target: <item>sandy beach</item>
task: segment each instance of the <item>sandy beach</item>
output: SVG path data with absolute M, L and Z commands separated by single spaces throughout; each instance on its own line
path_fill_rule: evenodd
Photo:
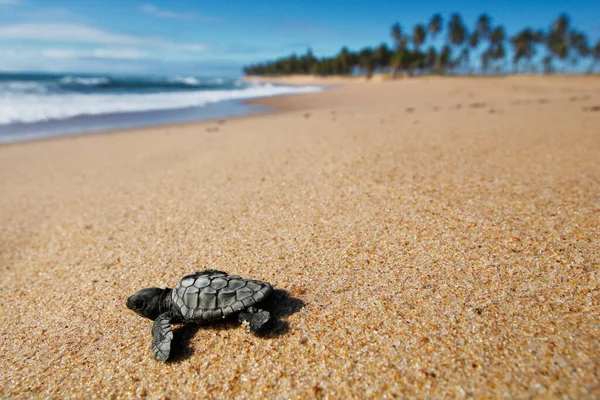
M 325 92 L 257 100 L 261 104 L 276 107 L 278 112 L 241 118 L 64 138 L 0 146 L 0 303 L 1 398 L 297 398 L 599 398 L 600 386 L 600 77 L 516 77 L 502 78 L 414 78 L 372 84 L 335 82 L 336 87 Z M 273 311 L 283 322 L 269 337 L 256 337 L 234 322 L 224 322 L 213 326 L 176 328 L 174 361 L 162 365 L 151 358 L 151 323 L 124 307 L 127 297 L 145 286 L 172 287 L 183 275 L 208 268 L 270 282 L 279 289 Z

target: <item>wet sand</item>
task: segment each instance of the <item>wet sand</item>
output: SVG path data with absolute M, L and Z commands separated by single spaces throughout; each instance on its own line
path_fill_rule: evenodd
M 516 77 L 512 78 L 422 78 L 372 84 L 343 84 L 327 92 L 259 100 L 261 104 L 278 107 L 280 112 L 244 118 L 64 138 L 0 146 L 0 302 L 1 397 L 78 398 L 236 398 L 549 397 L 594 398 L 600 395 L 600 79 L 595 77 Z M 149 349 L 151 324 L 124 307 L 126 298 L 140 288 L 173 286 L 182 275 L 211 267 L 246 277 L 268 281 L 280 288 L 272 311 L 283 321 L 269 337 L 255 337 L 233 322 L 176 329 L 174 361 L 163 365 L 153 360 Z

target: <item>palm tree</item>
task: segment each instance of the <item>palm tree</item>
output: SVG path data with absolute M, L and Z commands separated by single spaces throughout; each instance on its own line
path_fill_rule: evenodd
M 491 27 L 491 19 L 488 15 L 484 13 L 479 16 L 477 20 L 476 28 L 476 32 L 480 39 L 487 39 L 490 33 Z
M 440 14 L 435 14 L 431 19 L 428 25 L 428 29 L 430 34 L 433 40 L 441 31 L 442 29 L 442 22 L 443 22 L 442 18 Z
M 578 57 L 587 57 L 590 53 L 591 50 L 588 44 L 588 39 L 585 33 L 574 30 L 569 32 L 568 39 L 569 44 L 573 54 L 572 57 L 572 62 L 574 66 L 577 62 Z
M 531 66 L 530 62 L 535 53 L 535 44 L 541 41 L 541 33 L 535 32 L 530 28 L 525 28 L 511 39 L 515 51 L 513 58 L 513 64 L 514 72 L 518 72 L 518 65 L 521 59 L 527 60 L 527 65 Z
M 450 20 L 448 24 L 448 38 L 450 43 L 455 46 L 461 46 L 465 41 L 467 37 L 467 29 L 464 24 L 461 17 L 457 12 L 451 15 Z
M 370 79 L 376 66 L 374 55 L 372 49 L 367 47 L 361 50 L 359 54 L 359 64 L 361 68 L 365 71 L 367 79 Z
M 563 37 L 562 37 L 556 32 L 551 32 L 547 37 L 547 45 L 550 55 L 552 59 L 557 58 L 563 60 L 567 58 L 568 52 L 568 47 L 566 42 Z
M 416 69 L 420 69 L 425 67 L 426 56 L 427 55 L 419 51 L 414 51 L 409 54 L 411 54 L 409 66 L 410 73 L 412 76 L 413 71 Z
M 490 42 L 491 46 L 497 46 L 501 44 L 505 39 L 505 32 L 503 27 L 502 26 L 498 26 L 492 30 L 490 34 Z
M 409 68 L 410 60 L 410 53 L 408 50 L 409 37 L 405 34 L 401 34 L 396 40 L 396 51 L 393 57 L 391 65 L 392 65 L 393 73 L 394 78 L 397 74 L 398 70 L 406 70 Z
M 347 47 L 343 47 L 340 52 L 335 58 L 337 62 L 339 70 L 339 73 L 344 74 L 349 74 L 351 69 L 350 57 L 350 53 Z
M 552 61 L 552 56 L 548 54 L 542 59 L 542 64 L 544 69 L 544 73 L 549 74 L 553 72 Z
M 390 63 L 392 55 L 392 53 L 386 44 L 383 43 L 374 51 L 373 56 L 375 64 L 378 67 L 383 68 L 387 67 Z
M 504 28 L 502 26 L 498 26 L 492 30 L 489 35 L 489 39 L 488 58 L 488 63 L 490 60 L 497 61 L 503 59 L 505 55 L 504 41 L 506 36 Z
M 473 32 L 470 36 L 468 40 L 468 46 L 473 50 L 477 49 L 477 48 L 479 45 L 480 40 L 480 36 L 478 32 Z
M 466 26 L 465 26 L 461 17 L 458 13 L 452 14 L 448 23 L 448 42 L 458 49 L 466 42 L 468 34 Z M 462 57 L 458 59 L 462 62 Z
M 392 37 L 396 45 L 396 49 L 395 54 L 391 57 L 390 61 L 390 65 L 392 69 L 392 76 L 395 77 L 399 69 L 405 69 L 407 56 L 406 55 L 408 42 L 409 40 L 407 36 L 403 34 L 402 29 L 399 23 L 395 23 L 392 27 Z
M 470 57 L 469 48 L 467 47 L 463 47 L 457 61 L 457 64 L 464 67 L 465 66 L 469 67 L 468 66 Z
M 314 55 L 311 48 L 308 48 L 307 51 L 306 55 L 300 58 L 301 69 L 302 69 L 301 73 L 310 74 L 314 73 L 315 68 L 314 66 L 318 61 L 314 56 Z
M 477 49 L 482 41 L 488 39 L 490 34 L 491 28 L 491 17 L 483 12 L 477 19 L 474 30 L 468 38 L 467 41 L 468 46 L 473 50 Z M 483 53 L 481 56 L 483 62 Z
M 590 74 L 599 63 L 600 65 L 600 40 L 598 40 L 595 45 L 591 50 L 591 54 L 593 61 L 591 65 L 590 72 Z
M 427 70 L 431 71 L 435 68 L 437 63 L 438 57 L 436 49 L 432 46 L 430 46 L 425 56 L 424 62 L 424 66 Z
M 402 50 L 406 50 L 408 46 L 409 41 L 409 37 L 406 35 L 402 35 L 399 41 L 399 49 Z
M 444 74 L 446 69 L 450 66 L 451 66 L 451 63 L 452 51 L 449 45 L 444 45 L 442 49 L 441 50 L 438 61 L 438 71 L 440 74 Z
M 489 69 L 491 58 L 492 60 L 492 54 L 490 49 L 487 49 L 482 53 L 481 58 L 482 67 L 482 71 L 485 72 Z
M 497 62 L 498 60 L 502 60 L 504 59 L 506 55 L 504 43 L 502 42 L 496 46 L 492 54 L 492 59 Z M 496 64 L 496 73 L 499 73 L 501 69 L 501 65 Z
M 477 48 L 479 44 L 480 39 L 480 35 L 476 32 L 474 32 L 469 36 L 468 43 L 469 47 L 473 49 Z
M 552 30 L 553 31 L 557 32 L 563 35 L 567 33 L 569 29 L 570 25 L 570 19 L 567 14 L 562 13 L 558 17 L 556 21 L 554 22 Z
M 395 23 L 392 27 L 392 33 L 391 31 L 392 37 L 393 39 L 397 46 L 398 46 L 399 43 L 402 36 L 402 29 L 399 23 Z
M 414 27 L 412 40 L 416 50 L 419 51 L 420 47 L 425 41 L 426 37 L 426 33 L 427 33 L 424 25 L 423 24 L 419 24 Z
M 411 64 L 413 53 L 412 53 L 406 49 L 402 49 L 392 55 L 390 61 L 390 65 L 392 69 L 392 76 L 396 78 L 398 71 L 403 71 L 409 74 L 411 73 Z
M 564 61 L 568 57 L 569 49 L 567 34 L 570 24 L 569 17 L 565 14 L 561 14 L 553 24 L 551 30 L 547 36 L 547 47 L 552 58 L 556 57 Z
M 402 56 L 402 52 L 397 52 L 392 55 L 390 62 L 390 67 L 392 71 L 392 77 L 395 78 L 403 63 Z

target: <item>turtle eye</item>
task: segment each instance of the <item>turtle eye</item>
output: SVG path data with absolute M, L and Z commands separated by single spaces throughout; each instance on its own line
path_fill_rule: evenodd
M 144 304 L 144 301 L 139 299 L 134 301 L 134 306 L 139 309 L 143 308 Z

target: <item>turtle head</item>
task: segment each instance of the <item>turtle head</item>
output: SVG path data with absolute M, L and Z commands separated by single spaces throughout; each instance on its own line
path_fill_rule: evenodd
M 168 306 L 165 304 L 169 293 L 170 293 L 171 289 L 147 288 L 139 291 L 127 299 L 126 306 L 141 316 L 154 320 L 163 312 L 168 311 Z

